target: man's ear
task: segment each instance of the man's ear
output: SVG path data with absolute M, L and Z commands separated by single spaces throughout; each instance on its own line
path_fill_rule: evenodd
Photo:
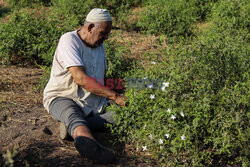
M 93 23 L 90 23 L 88 26 L 88 32 L 91 32 L 92 30 L 95 26 Z

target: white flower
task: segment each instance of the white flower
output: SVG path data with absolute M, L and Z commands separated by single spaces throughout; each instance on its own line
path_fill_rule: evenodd
M 149 77 L 145 77 L 142 79 L 147 79 Z
M 163 86 L 165 87 L 169 87 L 169 82 L 163 82 Z
M 184 116 L 184 112 L 182 111 L 181 110 L 180 114 L 183 118 Z
M 155 95 L 151 94 L 150 97 L 151 99 L 155 99 Z
M 160 150 L 161 149 L 164 147 L 160 146 Z
M 166 138 L 169 138 L 170 134 L 165 134 Z
M 171 119 L 175 120 L 177 118 L 175 117 L 177 116 L 173 115 L 172 114 Z
M 181 136 L 181 140 L 185 140 L 186 138 L 184 134 Z
M 161 139 L 159 139 L 159 143 L 160 145 L 163 144 L 163 140 Z
M 152 89 L 153 88 L 153 84 L 151 84 L 147 86 L 148 88 Z
M 169 107 L 167 111 L 169 113 L 171 113 L 171 109 Z
M 149 136 L 149 137 L 151 141 L 153 137 L 151 133 Z
M 145 129 L 147 125 L 145 124 L 143 128 L 144 129 Z
M 165 87 L 163 85 L 161 88 L 162 91 L 165 91 Z
M 142 146 L 142 151 L 147 151 L 147 146 Z
M 153 62 L 150 63 L 154 65 L 157 63 L 153 61 Z

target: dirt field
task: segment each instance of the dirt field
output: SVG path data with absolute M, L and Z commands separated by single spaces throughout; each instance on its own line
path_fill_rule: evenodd
M 6 67 L 0 66 L 0 144 L 0 153 L 5 153 L 8 149 L 11 150 L 15 147 L 18 153 L 14 158 L 14 162 L 15 166 L 25 166 L 25 162 L 32 166 L 104 166 L 91 161 L 87 160 L 80 156 L 73 146 L 73 141 L 62 141 L 59 137 L 59 129 L 58 131 L 59 122 L 53 120 L 43 107 L 42 102 L 42 92 L 38 92 L 34 89 L 43 72 L 41 69 L 33 68 L 25 68 L 13 66 L 8 66 Z M 111 141 L 110 143 L 111 135 L 107 132 L 94 133 L 98 141 L 105 145 L 114 149 L 117 153 L 117 158 L 114 163 L 106 166 L 157 166 L 156 162 L 149 158 L 149 157 L 135 151 L 135 148 L 130 145 L 120 143 L 114 145 Z M 4 160 L 0 154 L 0 166 L 3 166 Z

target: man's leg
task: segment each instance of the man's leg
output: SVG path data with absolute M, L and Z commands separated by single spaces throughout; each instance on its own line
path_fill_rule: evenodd
M 87 117 L 86 116 L 86 120 L 91 131 L 102 130 L 100 129 L 105 129 L 105 124 L 109 123 L 111 124 L 115 124 L 116 120 L 115 122 L 114 113 L 112 111 L 108 111 L 102 114 L 93 114 Z
M 91 133 L 88 127 L 88 124 L 81 109 L 79 107 L 74 101 L 68 98 L 60 97 L 52 101 L 50 105 L 50 112 L 54 119 L 56 119 L 62 122 L 67 126 L 69 134 L 74 138 L 74 144 L 79 153 L 87 158 L 94 160 L 96 160 L 101 163 L 107 163 L 111 162 L 114 158 L 114 156 L 113 152 L 100 145 L 94 138 Z
M 82 111 L 76 103 L 71 99 L 63 97 L 59 97 L 55 99 L 54 99 L 50 105 L 50 112 L 53 118 L 60 121 L 64 123 L 68 130 L 68 133 L 74 138 L 77 136 L 85 136 L 94 139 L 89 129 L 88 128 L 88 124 L 86 120 Z

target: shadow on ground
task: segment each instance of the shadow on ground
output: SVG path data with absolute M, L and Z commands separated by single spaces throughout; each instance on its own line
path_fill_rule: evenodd
M 131 166 L 131 161 L 134 165 L 136 156 L 130 156 L 125 153 L 125 145 L 121 143 L 112 144 L 111 139 L 111 135 L 106 133 L 99 133 L 93 134 L 99 142 L 106 146 L 116 151 L 117 157 L 113 164 L 104 165 L 90 160 L 85 159 L 85 158 L 80 156 L 78 152 L 75 149 L 73 145 L 73 141 L 63 141 L 59 139 L 56 141 L 51 139 L 50 142 L 45 142 L 39 141 L 29 145 L 28 147 L 20 151 L 19 151 L 18 155 L 14 158 L 14 166 L 25 166 L 27 163 L 31 166 L 44 166 L 48 167 L 61 166 L 74 166 L 76 167 L 81 166 L 85 166 L 89 167 L 93 166 Z

